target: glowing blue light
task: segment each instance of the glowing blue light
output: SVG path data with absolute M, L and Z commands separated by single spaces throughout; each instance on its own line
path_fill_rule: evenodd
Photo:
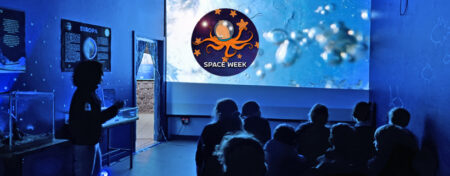
M 105 170 L 102 170 L 99 174 L 99 176 L 110 176 L 110 175 L 109 171 Z

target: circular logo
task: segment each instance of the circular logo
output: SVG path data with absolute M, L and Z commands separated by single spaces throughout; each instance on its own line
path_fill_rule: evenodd
M 208 13 L 199 20 L 194 29 L 191 41 L 192 51 L 197 61 L 206 71 L 219 76 L 230 76 L 238 74 L 242 72 L 250 66 L 254 60 L 257 54 L 259 46 L 259 40 L 257 31 L 255 26 L 252 22 L 245 14 L 233 9 L 217 9 Z

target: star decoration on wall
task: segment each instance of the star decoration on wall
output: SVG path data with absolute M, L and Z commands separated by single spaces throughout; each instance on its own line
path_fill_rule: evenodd
M 244 29 L 242 30 L 247 30 L 247 27 L 246 27 L 248 23 L 249 22 L 245 22 L 242 18 L 240 21 L 241 22 L 236 23 L 237 26 L 239 26 L 239 30 Z
M 195 49 L 194 55 L 198 56 L 197 57 L 201 54 L 200 51 L 200 50 Z
M 243 57 L 241 56 L 243 55 L 239 54 L 237 55 L 238 59 L 241 59 Z
M 237 15 L 235 10 L 231 10 L 230 15 L 230 16 L 234 17 L 233 18 Z
M 220 15 L 221 11 L 220 9 L 216 9 L 215 12 L 215 14 Z

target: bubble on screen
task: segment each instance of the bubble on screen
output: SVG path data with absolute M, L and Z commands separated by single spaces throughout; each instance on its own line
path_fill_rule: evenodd
M 305 37 L 304 35 L 301 31 L 297 30 L 293 30 L 295 31 L 291 31 L 290 34 L 290 38 L 293 40 L 298 41 L 302 41 Z
M 265 74 L 264 70 L 260 69 L 258 69 L 255 74 L 256 74 L 257 77 L 261 79 L 263 79 L 265 75 Z
M 277 44 L 279 44 L 286 40 L 287 39 L 287 35 L 286 31 L 285 31 L 281 29 L 273 29 L 273 30 L 266 32 L 263 33 L 263 37 L 269 42 Z
M 284 40 L 284 41 L 278 48 L 275 55 L 277 63 L 281 64 L 285 66 L 290 66 L 294 64 L 296 60 L 299 56 L 301 51 L 300 52 L 300 47 L 294 42 L 290 40 Z
M 275 65 L 271 63 L 268 63 L 264 65 L 265 70 L 270 71 L 274 71 L 275 69 Z

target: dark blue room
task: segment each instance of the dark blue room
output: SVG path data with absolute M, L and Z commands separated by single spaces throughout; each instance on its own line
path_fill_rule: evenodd
M 450 116 L 446 107 L 450 106 L 450 11 L 450 2 L 443 0 L 295 0 L 73 0 L 0 0 L 0 176 L 139 176 L 143 175 L 180 176 L 326 176 L 330 175 L 367 176 L 450 176 Z

